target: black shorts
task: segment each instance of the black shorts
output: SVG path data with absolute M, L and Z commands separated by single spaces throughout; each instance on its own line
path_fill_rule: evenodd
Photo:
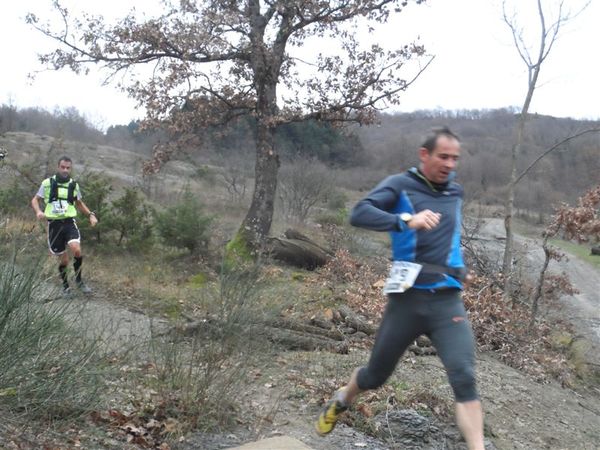
M 57 255 L 64 253 L 68 244 L 69 243 L 74 241 L 80 243 L 80 233 L 74 218 L 69 219 L 57 220 L 48 220 L 48 242 L 49 248 L 52 254 Z

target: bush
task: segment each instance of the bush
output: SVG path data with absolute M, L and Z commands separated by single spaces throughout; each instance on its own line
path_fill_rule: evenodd
M 192 254 L 205 254 L 207 250 L 210 237 L 209 232 L 209 228 L 214 218 L 204 214 L 202 210 L 203 206 L 192 193 L 186 192 L 179 203 L 155 214 L 155 224 L 158 234 L 162 239 L 166 245 L 187 249 Z
M 335 183 L 331 173 L 323 164 L 313 160 L 299 158 L 290 165 L 286 165 L 281 168 L 279 179 L 278 194 L 285 216 L 290 219 L 294 219 L 304 223 L 315 204 L 324 199 L 327 193 L 331 192 Z
M 78 222 L 78 226 L 84 239 L 92 238 L 99 243 L 102 237 L 108 230 L 108 225 L 111 223 L 105 220 L 109 213 L 110 209 L 108 198 L 112 189 L 112 183 L 110 178 L 102 173 L 85 173 L 77 179 L 83 196 L 83 200 L 90 210 L 95 212 L 99 221 L 93 229 L 86 218 Z
M 68 419 L 88 413 L 98 401 L 103 373 L 93 361 L 97 343 L 84 338 L 63 319 L 64 306 L 42 303 L 39 294 L 41 285 L 38 276 L 40 269 L 39 264 L 31 264 L 27 269 L 18 269 L 14 256 L 0 263 L 0 404 L 12 412 L 26 413 L 29 418 L 52 419 Z
M 333 211 L 345 209 L 346 208 L 346 204 L 349 200 L 347 195 L 343 192 L 334 188 L 327 196 L 327 208 Z
M 315 217 L 315 222 L 324 226 L 329 225 L 334 225 L 340 227 L 348 223 L 348 210 L 345 208 L 341 208 L 336 211 L 326 211 L 319 214 Z
M 105 226 L 107 230 L 117 231 L 118 235 L 117 245 L 120 246 L 125 240 L 129 249 L 144 249 L 152 245 L 152 225 L 150 221 L 151 210 L 144 202 L 139 191 L 135 188 L 126 188 L 122 196 L 111 203 L 110 210 L 106 215 L 105 222 Z
M 573 382 L 572 369 L 563 351 L 551 347 L 551 333 L 566 330 L 565 325 L 559 322 L 550 322 L 540 318 L 533 329 L 523 325 L 531 322 L 529 306 L 518 303 L 510 304 L 503 299 L 503 292 L 498 286 L 502 285 L 503 279 L 494 280 L 485 276 L 475 276 L 463 294 L 464 300 L 478 348 L 485 351 L 493 351 L 504 363 L 527 373 L 541 382 L 545 382 L 553 376 L 567 386 Z
M 161 407 L 177 418 L 185 429 L 208 430 L 232 425 L 232 411 L 240 402 L 240 392 L 244 391 L 244 381 L 248 379 L 247 372 L 259 358 L 267 355 L 261 324 L 266 316 L 276 315 L 278 311 L 272 309 L 262 301 L 264 286 L 258 266 L 222 273 L 218 285 L 213 289 L 199 290 L 201 297 L 197 299 L 199 305 L 205 312 L 204 317 L 194 329 L 192 338 L 181 335 L 160 337 L 151 341 L 151 365 L 155 371 L 152 389 L 158 392 Z
M 31 209 L 28 205 L 35 192 L 32 190 L 30 185 L 24 183 L 22 179 L 15 177 L 8 186 L 0 190 L 0 212 L 4 215 L 14 215 L 26 211 L 33 214 Z
M 210 166 L 206 165 L 201 165 L 196 168 L 195 174 L 195 178 L 199 180 L 203 180 L 208 183 L 213 184 L 216 180 L 216 174 L 214 170 Z

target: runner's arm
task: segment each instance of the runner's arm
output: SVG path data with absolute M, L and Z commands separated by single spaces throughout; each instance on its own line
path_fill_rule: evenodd
M 77 199 L 76 201 L 75 199 L 75 205 L 80 212 L 86 216 L 89 217 L 91 225 L 94 226 L 97 224 L 98 220 L 94 212 L 90 211 L 90 210 L 81 199 Z
M 351 213 L 350 220 L 351 225 L 376 231 L 400 231 L 401 227 L 399 223 L 399 218 L 397 214 L 389 212 L 396 204 L 400 195 L 398 176 L 390 176 L 384 180 L 363 199 L 356 204 Z

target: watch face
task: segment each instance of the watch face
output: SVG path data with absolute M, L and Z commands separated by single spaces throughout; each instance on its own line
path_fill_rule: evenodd
M 405 222 L 407 222 L 411 220 L 412 218 L 412 214 L 404 212 L 406 213 L 400 213 L 400 219 Z

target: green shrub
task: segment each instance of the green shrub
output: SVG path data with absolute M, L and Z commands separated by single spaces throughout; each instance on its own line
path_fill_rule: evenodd
M 163 211 L 155 214 L 155 224 L 158 234 L 166 245 L 186 249 L 192 254 L 206 254 L 210 237 L 210 226 L 214 218 L 203 213 L 201 203 L 191 193 L 186 192 L 179 203 L 170 207 Z
M 208 279 L 207 275 L 201 272 L 195 275 L 191 276 L 188 280 L 188 284 L 190 287 L 197 288 L 202 288 L 206 286 L 208 281 Z
M 207 165 L 201 165 L 196 168 L 195 177 L 196 178 L 200 180 L 204 180 L 209 183 L 213 184 L 216 180 L 216 176 L 215 172 L 212 168 Z
M 348 223 L 348 210 L 345 208 L 341 208 L 337 210 L 330 212 L 323 212 L 317 215 L 315 218 L 316 223 L 323 225 L 331 225 L 342 226 Z
M 126 242 L 128 248 L 136 250 L 143 250 L 152 245 L 152 224 L 150 220 L 151 214 L 151 209 L 143 200 L 139 191 L 135 188 L 126 188 L 122 196 L 111 203 L 110 210 L 104 219 L 106 229 L 117 232 L 118 236 L 117 241 L 117 245 L 119 246 Z
M 106 221 L 110 208 L 108 198 L 112 189 L 112 182 L 110 178 L 102 173 L 83 173 L 77 180 L 83 195 L 83 200 L 90 210 L 95 212 L 99 221 L 93 229 L 86 217 L 78 221 L 78 226 L 84 239 L 86 239 L 86 243 L 94 241 L 100 243 L 108 229 L 109 222 Z M 88 241 L 91 237 L 92 241 Z

